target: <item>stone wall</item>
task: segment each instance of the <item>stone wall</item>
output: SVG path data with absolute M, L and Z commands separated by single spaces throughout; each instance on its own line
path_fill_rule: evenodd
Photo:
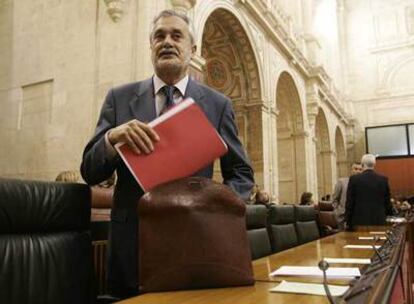
M 365 140 L 364 127 L 413 122 L 414 112 L 414 82 L 411 81 L 414 68 L 414 57 L 412 50 L 414 43 L 414 2 L 410 0 L 397 1 L 381 0 L 374 1 L 362 0 L 347 1 L 347 36 L 348 66 L 349 72 L 347 93 L 354 106 L 355 116 L 359 122 L 359 126 L 356 136 L 357 145 L 355 151 L 355 158 L 359 158 L 365 151 Z

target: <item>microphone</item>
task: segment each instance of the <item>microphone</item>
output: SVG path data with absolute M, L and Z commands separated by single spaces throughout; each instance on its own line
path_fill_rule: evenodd
M 330 304 L 336 304 L 336 303 L 330 292 L 327 282 L 326 270 L 329 268 L 329 263 L 324 260 L 321 260 L 318 265 L 319 269 L 323 272 L 323 283 L 324 289 L 329 300 Z
M 389 230 L 387 230 L 385 235 L 387 239 L 387 241 L 390 243 L 391 247 L 394 243 L 391 238 L 393 236 L 393 232 Z
M 375 253 L 379 259 L 381 264 L 383 261 L 383 259 L 381 255 L 378 250 L 377 251 L 376 245 L 379 240 L 379 237 L 377 236 L 374 237 L 375 242 L 373 246 L 372 244 L 373 250 L 374 248 Z

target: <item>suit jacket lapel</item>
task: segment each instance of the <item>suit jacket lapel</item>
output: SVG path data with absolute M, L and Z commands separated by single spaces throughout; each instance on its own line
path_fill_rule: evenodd
M 204 95 L 199 84 L 198 84 L 190 78 L 188 83 L 187 86 L 184 98 L 188 98 L 189 97 L 193 98 L 196 103 L 203 107 L 203 103 Z
M 129 104 L 134 117 L 135 118 L 143 122 L 149 122 L 156 118 L 155 99 L 153 85 L 153 81 L 152 77 L 139 83 L 135 91 L 135 95 L 132 99 Z

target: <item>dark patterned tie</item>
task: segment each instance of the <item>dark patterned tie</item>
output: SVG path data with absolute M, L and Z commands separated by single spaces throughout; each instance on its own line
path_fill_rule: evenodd
M 168 86 L 166 85 L 161 88 L 161 92 L 165 95 L 166 99 L 166 101 L 164 107 L 160 113 L 160 115 L 163 114 L 174 105 L 174 93 L 176 89 L 176 87 L 174 86 Z

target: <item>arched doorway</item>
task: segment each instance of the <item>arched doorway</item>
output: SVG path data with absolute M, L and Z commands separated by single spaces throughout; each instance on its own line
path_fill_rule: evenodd
M 201 55 L 206 61 L 204 80 L 207 85 L 221 92 L 232 99 L 235 118 L 239 131 L 239 137 L 244 146 L 251 161 L 255 174 L 256 182 L 263 187 L 263 154 L 262 107 L 259 76 L 258 69 L 254 53 L 246 33 L 238 19 L 232 13 L 227 10 L 221 8 L 214 11 L 208 18 L 205 24 L 203 34 Z M 215 179 L 220 179 L 219 167 L 216 163 L 215 170 Z
M 299 203 L 301 192 L 306 191 L 306 169 L 305 138 L 302 110 L 298 91 L 293 79 L 289 73 L 283 72 L 278 79 L 276 93 L 276 103 L 278 112 L 277 121 L 278 176 L 279 196 L 279 201 L 283 203 Z
M 321 108 L 320 108 L 317 116 L 316 117 L 315 129 L 316 145 L 317 176 L 318 184 L 318 198 L 320 199 L 327 194 L 331 194 L 332 190 L 332 156 L 333 152 L 331 148 L 329 137 L 328 125 L 327 120 L 325 114 Z
M 346 151 L 344 141 L 344 137 L 340 128 L 338 126 L 336 129 L 335 136 L 336 158 L 337 174 L 337 178 L 344 177 L 348 176 L 348 167 L 347 162 Z

